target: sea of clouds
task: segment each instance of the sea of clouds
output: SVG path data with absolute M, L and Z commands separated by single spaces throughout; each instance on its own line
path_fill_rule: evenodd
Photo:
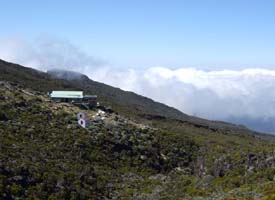
M 88 75 L 91 79 L 105 83 L 128 91 L 132 91 L 145 96 L 174 107 L 188 114 L 210 119 L 232 121 L 238 123 L 244 123 L 256 129 L 272 132 L 275 131 L 275 125 L 267 130 L 262 127 L 257 127 L 256 122 L 262 121 L 258 126 L 271 126 L 275 118 L 275 70 L 256 68 L 248 68 L 240 70 L 231 70 L 229 69 L 208 71 L 196 68 L 183 67 L 176 69 L 170 69 L 164 66 L 151 67 L 146 69 L 138 69 L 114 68 L 109 64 L 103 60 L 98 59 L 86 54 L 68 41 L 50 38 L 39 39 L 31 42 L 25 40 L 12 38 L 10 39 L 2 39 L 0 49 L 0 58 L 6 60 L 45 71 L 49 69 L 63 69 L 77 71 Z

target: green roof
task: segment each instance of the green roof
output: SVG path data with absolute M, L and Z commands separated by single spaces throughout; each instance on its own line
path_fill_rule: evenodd
M 52 91 L 50 95 L 51 98 L 83 98 L 83 91 Z

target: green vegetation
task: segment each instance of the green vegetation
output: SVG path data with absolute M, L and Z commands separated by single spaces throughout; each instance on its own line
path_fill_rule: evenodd
M 6 84 L 2 84 L 0 95 L 6 99 L 0 102 L 1 110 L 0 130 L 1 151 L 0 155 L 1 183 L 1 197 L 9 199 L 17 197 L 29 199 L 33 198 L 44 199 L 48 198 L 53 199 L 82 199 L 102 197 L 109 197 L 113 191 L 125 189 L 116 183 L 123 182 L 123 178 L 134 172 L 140 177 L 146 177 L 151 174 L 170 172 L 176 166 L 189 167 L 190 163 L 196 159 L 197 145 L 191 140 L 187 138 L 180 140 L 171 138 L 161 143 L 163 132 L 150 129 L 141 129 L 126 123 L 118 119 L 116 124 L 97 123 L 87 131 L 76 124 L 76 116 L 63 110 L 55 112 L 49 108 L 47 103 L 42 98 L 26 95 L 18 89 Z
M 56 79 L 51 75 L 4 62 L 0 62 L 0 80 L 6 80 L 0 83 L 0 199 L 275 199 L 275 153 L 274 136 L 258 134 L 242 127 L 220 122 L 213 122 L 187 116 L 174 109 L 134 94 L 125 92 L 90 80 L 85 77 L 73 81 Z M 94 123 L 89 129 L 84 129 L 77 125 L 75 112 L 66 105 L 60 104 L 58 109 L 46 97 L 45 92 L 54 88 L 82 89 L 98 94 L 105 105 L 111 105 L 114 112 L 112 120 Z

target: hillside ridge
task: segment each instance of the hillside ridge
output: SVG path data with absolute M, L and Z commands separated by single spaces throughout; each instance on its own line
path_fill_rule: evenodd
M 241 125 L 235 125 L 227 122 L 217 121 L 213 121 L 187 115 L 176 109 L 143 96 L 136 94 L 133 92 L 126 91 L 101 83 L 91 80 L 87 76 L 77 72 L 66 71 L 62 70 L 51 70 L 46 73 L 30 68 L 0 60 L 0 79 L 14 82 L 30 88 L 44 92 L 60 89 L 69 90 L 73 89 L 78 90 L 83 90 L 89 93 L 97 94 L 100 101 L 113 107 L 117 111 L 129 117 L 133 117 L 142 121 L 145 123 L 155 118 L 158 119 L 163 119 L 165 118 L 183 121 L 193 124 L 197 126 L 215 129 L 232 129 L 236 131 L 246 131 L 254 134 L 257 132 L 252 131 Z
M 81 79 L 70 80 L 57 78 L 50 74 L 2 61 L 0 65 L 0 199 L 72 199 L 76 200 L 93 199 L 135 199 L 139 200 L 184 199 L 259 199 L 264 200 L 273 198 L 275 187 L 275 172 L 274 135 L 259 135 L 245 128 L 221 122 L 214 122 L 190 117 L 161 104 L 144 97 L 93 81 L 84 76 L 80 75 Z M 86 111 L 88 116 L 93 116 L 99 108 L 87 110 L 72 104 L 52 102 L 46 93 L 52 89 L 69 90 L 83 90 L 91 94 L 97 94 L 102 105 L 111 105 L 114 112 L 106 116 L 104 120 L 94 121 L 91 126 L 84 129 L 77 122 L 76 113 Z

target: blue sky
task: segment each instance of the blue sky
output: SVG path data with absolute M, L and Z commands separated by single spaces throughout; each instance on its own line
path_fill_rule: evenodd
M 34 0 L 0 0 L 0 58 L 44 71 L 55 68 L 77 71 L 88 75 L 91 79 L 143 95 L 176 108 L 188 114 L 210 119 L 241 123 L 258 130 L 275 132 L 273 124 L 275 117 L 275 0 L 257 0 L 153 0 L 51 0 L 40 1 Z
M 205 0 L 192 0 L 188 1 L 182 0 L 108 0 L 81 0 L 77 1 L 61 0 L 49 0 L 45 1 L 27 0 L 23 1 L 4 0 L 0 2 L 1 9 L 0 16 L 1 29 L 0 38 L 13 37 L 22 37 L 31 40 L 41 35 L 48 35 L 68 40 L 90 55 L 104 59 L 113 66 L 123 67 L 146 68 L 154 66 L 164 66 L 169 68 L 188 67 L 196 67 L 206 69 L 218 69 L 229 68 L 235 69 L 253 67 L 275 68 L 275 62 L 274 58 L 275 52 L 275 1 L 257 0 L 219 0 L 215 1 Z

